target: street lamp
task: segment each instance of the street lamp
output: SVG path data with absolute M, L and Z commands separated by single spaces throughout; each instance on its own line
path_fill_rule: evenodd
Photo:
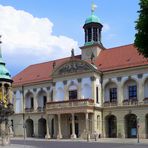
M 139 126 L 140 128 L 139 122 L 140 118 L 138 116 L 137 119 L 137 143 L 140 143 L 139 132 Z

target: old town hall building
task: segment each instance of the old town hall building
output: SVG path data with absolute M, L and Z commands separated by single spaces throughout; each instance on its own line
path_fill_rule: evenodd
M 101 137 L 124 138 L 136 138 L 139 132 L 140 138 L 148 138 L 148 60 L 139 54 L 133 44 L 107 49 L 103 45 L 101 41 L 101 31 L 103 26 L 100 22 L 98 17 L 95 15 L 93 9 L 91 15 L 87 18 L 83 27 L 85 34 L 85 41 L 84 46 L 80 47 L 81 51 L 81 55 L 74 56 L 74 50 L 71 51 L 71 57 L 60 59 L 43 63 L 31 65 L 16 75 L 13 79 L 13 101 L 15 108 L 15 113 L 11 119 L 13 128 L 14 136 L 19 136 L 49 138 L 85 138 L 89 135 L 92 139 L 96 133 Z

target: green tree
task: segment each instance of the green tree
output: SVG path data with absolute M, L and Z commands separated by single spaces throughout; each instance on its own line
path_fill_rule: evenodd
M 144 55 L 144 57 L 148 58 L 148 0 L 140 0 L 139 4 L 140 6 L 140 10 L 138 11 L 139 15 L 139 17 L 137 21 L 136 22 L 136 27 L 135 27 L 137 31 L 137 33 L 135 35 L 134 45 L 137 47 L 139 53 L 143 55 Z

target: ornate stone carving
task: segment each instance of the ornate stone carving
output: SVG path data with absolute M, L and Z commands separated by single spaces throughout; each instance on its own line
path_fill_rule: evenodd
M 80 62 L 72 62 L 68 63 L 61 67 L 59 71 L 58 72 L 59 75 L 61 75 L 69 73 L 73 73 L 87 71 L 90 69 L 88 65 L 86 63 L 82 62 L 78 61 Z

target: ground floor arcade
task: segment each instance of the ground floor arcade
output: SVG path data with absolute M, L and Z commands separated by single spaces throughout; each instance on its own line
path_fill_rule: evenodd
M 138 136 L 141 138 L 148 138 L 148 112 L 146 107 L 140 108 L 120 108 L 105 109 L 103 115 L 103 137 L 112 138 L 137 138 Z

